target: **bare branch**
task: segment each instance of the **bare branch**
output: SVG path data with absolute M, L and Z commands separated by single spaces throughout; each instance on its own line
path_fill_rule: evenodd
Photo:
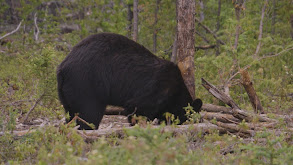
M 20 21 L 20 22 L 16 29 L 11 32 L 4 35 L 5 36 L 0 37 L 0 40 L 8 36 L 13 34 L 18 31 L 23 21 L 24 20 Z
M 230 106 L 231 108 L 240 109 L 238 105 L 234 102 L 232 98 L 228 96 L 223 92 L 219 90 L 213 85 L 204 79 L 202 77 L 202 85 L 215 97 L 222 101 L 226 104 Z
M 203 39 L 206 43 L 210 43 L 210 41 L 203 35 L 197 31 L 194 32 Z
M 211 30 L 206 26 L 201 23 L 200 20 L 199 20 L 195 17 L 194 17 L 196 22 L 198 22 L 198 24 L 202 27 L 208 32 L 213 35 L 213 36 L 217 41 L 223 45 L 225 45 L 225 44 L 222 40 L 218 39 L 218 36 Z
M 264 56 L 258 59 L 258 61 L 262 60 L 262 59 L 274 57 L 281 55 L 281 54 L 290 50 L 293 50 L 293 47 L 283 50 L 280 52 L 276 54 L 268 56 Z
M 195 49 L 196 51 L 200 49 L 206 50 L 207 49 L 212 49 L 216 47 L 216 45 L 205 45 L 201 46 L 195 46 Z

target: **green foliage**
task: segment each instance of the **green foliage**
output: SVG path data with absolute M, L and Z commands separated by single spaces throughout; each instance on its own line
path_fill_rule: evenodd
M 186 115 L 188 119 L 187 123 L 191 123 L 191 124 L 195 123 L 199 123 L 201 119 L 201 115 L 200 114 L 195 112 L 193 109 L 193 108 L 189 103 L 187 107 L 184 107 L 185 112 L 186 110 Z
M 23 25 L 18 32 L 6 38 L 8 42 L 0 42 L 0 130 L 5 134 L 0 137 L 0 162 L 12 164 L 98 164 L 143 164 L 293 164 L 293 157 L 292 138 L 267 131 L 256 135 L 253 142 L 248 142 L 235 136 L 224 135 L 220 137 L 217 132 L 202 137 L 201 133 L 196 135 L 185 134 L 174 137 L 167 132 L 163 133 L 159 129 L 143 128 L 136 126 L 131 130 L 125 130 L 127 137 L 120 139 L 116 137 L 102 138 L 92 144 L 85 143 L 83 139 L 70 127 L 62 125 L 58 128 L 52 127 L 45 127 L 38 131 L 19 137 L 13 137 L 9 132 L 17 129 L 16 124 L 28 111 L 39 97 L 44 96 L 29 117 L 36 118 L 60 119 L 64 116 L 63 109 L 58 100 L 56 86 L 56 68 L 73 46 L 88 35 L 100 32 L 111 32 L 129 36 L 128 28 L 129 24 L 127 17 L 127 5 L 134 1 L 108 0 L 58 1 L 62 4 L 55 9 L 56 15 L 52 15 L 50 7 L 45 5 L 50 0 L 22 0 L 12 9 L 7 0 L 0 0 L 1 36 L 7 32 L 1 29 L 13 18 L 4 15 L 13 11 L 18 20 L 24 19 Z M 204 11 L 205 19 L 201 22 L 211 29 L 226 45 L 219 45 L 219 55 L 215 49 L 199 50 L 195 52 L 195 71 L 196 95 L 207 103 L 221 104 L 201 86 L 200 78 L 203 77 L 221 89 L 225 82 L 240 69 L 250 65 L 248 70 L 255 89 L 266 112 L 272 112 L 269 116 L 276 119 L 275 113 L 290 113 L 293 106 L 292 96 L 293 90 L 293 60 L 292 51 L 293 43 L 291 35 L 292 29 L 289 19 L 293 12 L 291 3 L 287 0 L 279 1 L 273 7 L 273 2 L 269 0 L 263 23 L 263 36 L 261 40 L 261 48 L 258 56 L 253 57 L 258 41 L 260 16 L 264 1 L 251 0 L 246 2 L 245 9 L 241 11 L 240 22 L 236 20 L 234 7 L 232 1 L 222 1 L 220 20 L 220 29 L 216 31 L 217 20 L 218 0 L 203 1 L 204 10 L 197 4 L 195 13 L 198 18 L 200 10 Z M 138 42 L 153 51 L 153 34 L 157 33 L 157 55 L 169 60 L 175 35 L 176 17 L 176 0 L 161 0 L 158 6 L 158 21 L 155 25 L 155 17 L 156 1 L 147 0 L 139 2 L 139 33 Z M 231 82 L 230 95 L 243 109 L 252 110 L 247 94 L 239 82 L 241 76 L 237 74 Z M 213 36 L 204 29 L 196 24 L 196 31 L 203 35 L 210 42 L 195 34 L 195 45 L 212 45 L 217 43 Z M 185 108 L 189 119 L 188 123 L 197 123 L 200 119 L 199 114 L 194 112 L 191 106 Z M 60 26 L 65 23 L 71 25 L 77 25 L 80 29 L 66 34 L 61 33 Z M 34 39 L 34 28 L 33 17 L 37 13 L 40 34 L 38 43 Z M 235 40 L 235 28 L 238 23 L 241 27 L 237 49 L 233 48 Z M 179 122 L 174 115 L 167 113 L 165 117 L 173 123 Z M 286 130 L 285 121 L 279 119 L 278 127 Z M 146 120 L 141 117 L 136 117 L 139 123 L 147 124 Z M 247 124 L 243 121 L 240 125 L 241 129 L 247 129 Z M 273 10 L 277 14 L 273 25 Z M 257 118 L 252 122 L 258 122 Z M 278 56 L 270 57 L 279 53 Z

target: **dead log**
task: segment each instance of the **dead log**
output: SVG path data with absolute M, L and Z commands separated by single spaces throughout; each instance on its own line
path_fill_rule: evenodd
M 241 133 L 249 135 L 247 136 L 249 137 L 254 136 L 255 132 L 251 130 L 242 128 L 238 125 L 229 123 L 216 122 L 215 124 L 220 127 L 221 127 L 230 132 L 235 133 L 235 132 L 238 133 L 238 132 Z
M 261 112 L 259 113 L 264 113 L 264 111 L 260 101 L 253 86 L 253 84 L 250 79 L 250 77 L 247 71 L 248 70 L 242 69 L 240 69 L 241 78 L 242 82 L 241 83 L 245 89 L 245 91 L 246 91 L 248 95 L 253 108 L 255 112 L 256 113 Z
M 159 126 L 151 126 L 152 129 L 159 129 L 160 127 L 160 132 L 165 133 L 163 132 L 168 132 L 175 136 L 177 135 L 181 135 L 184 133 L 190 133 L 194 134 L 199 133 L 205 134 L 207 133 L 211 133 L 215 131 L 219 131 L 220 134 L 226 133 L 226 130 L 213 124 L 209 123 L 196 123 L 198 124 L 187 125 L 167 126 L 163 127 Z M 93 141 L 103 136 L 108 137 L 114 136 L 121 137 L 125 136 L 125 130 L 129 129 L 133 129 L 135 127 L 128 127 L 124 128 L 117 128 L 93 130 L 77 130 L 78 133 L 87 141 Z
M 230 114 L 215 113 L 209 112 L 202 112 L 200 113 L 202 118 L 209 120 L 211 120 L 216 119 L 214 120 L 219 121 L 225 123 L 239 123 L 242 121 L 240 120 L 237 118 L 236 118 Z
M 268 118 L 266 115 L 259 115 L 250 113 L 240 109 L 234 109 L 227 107 L 210 104 L 203 104 L 202 109 L 203 110 L 209 112 L 218 113 L 213 115 L 215 116 L 217 115 L 221 116 L 221 112 L 223 116 L 223 114 L 229 114 L 238 119 L 237 121 L 242 121 L 243 119 L 248 122 L 250 122 L 254 120 L 254 119 L 257 120 L 257 119 L 261 122 L 276 122 L 276 120 Z M 120 107 L 107 107 L 106 112 L 105 110 L 105 115 L 123 115 L 123 111 L 124 109 Z M 236 119 L 231 120 L 234 121 L 236 121 Z M 221 118 L 220 116 L 219 118 Z
M 230 114 L 234 113 L 232 111 L 232 108 L 221 106 L 210 104 L 203 104 L 202 107 L 202 109 L 208 112 L 221 113 Z
M 237 118 L 241 120 L 243 120 L 243 119 L 248 122 L 250 122 L 254 120 L 254 119 L 258 119 L 261 122 L 275 122 L 275 120 L 262 116 L 254 114 L 249 113 L 240 109 L 238 105 L 233 101 L 233 99 L 228 96 L 223 92 L 218 89 L 213 85 L 202 78 L 202 85 L 215 97 L 222 101 L 226 104 L 230 106 L 232 109 L 232 115 Z M 231 113 L 231 111 L 224 111 Z M 223 107 L 222 109 L 224 109 Z M 204 109 L 204 106 L 203 107 Z

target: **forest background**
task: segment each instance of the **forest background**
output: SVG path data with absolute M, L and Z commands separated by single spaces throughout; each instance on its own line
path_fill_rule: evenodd
M 10 131 L 21 129 L 19 125 L 24 119 L 29 123 L 40 121 L 49 123 L 64 118 L 64 112 L 58 99 L 56 85 L 56 67 L 79 41 L 89 35 L 101 32 L 111 32 L 121 34 L 131 38 L 133 33 L 133 0 L 62 0 L 58 1 L 40 0 L 0 0 L 0 107 L 1 111 L 0 122 L 0 129 L 2 133 L 0 139 L 0 161 L 14 163 L 30 163 L 59 164 L 64 163 L 85 164 L 93 162 L 124 164 L 130 164 L 139 162 L 148 164 L 193 164 L 197 162 L 202 162 L 208 164 L 218 163 L 243 164 L 263 163 L 280 164 L 291 164 L 293 160 L 292 136 L 288 138 L 284 132 L 279 133 L 263 132 L 252 139 L 243 139 L 237 136 L 227 134 L 219 136 L 217 132 L 206 135 L 200 134 L 186 134 L 174 137 L 168 133 L 162 134 L 156 129 L 142 129 L 138 128 L 134 131 L 128 131 L 126 137 L 103 138 L 91 143 L 86 143 L 72 128 L 68 128 L 61 124 L 58 128 L 50 126 L 25 136 L 15 137 Z M 256 92 L 266 113 L 273 118 L 277 115 L 292 115 L 293 109 L 293 0 L 195 0 L 195 52 L 194 56 L 195 70 L 195 94 L 205 103 L 225 105 L 210 94 L 201 84 L 202 77 L 229 94 L 240 107 L 248 111 L 254 111 L 247 94 L 240 82 L 241 76 L 237 74 L 240 69 L 247 69 L 250 75 Z M 174 60 L 173 46 L 176 34 L 176 0 L 145 0 L 138 3 L 138 30 L 137 41 L 162 59 Z M 285 122 L 278 127 L 285 128 L 289 124 Z

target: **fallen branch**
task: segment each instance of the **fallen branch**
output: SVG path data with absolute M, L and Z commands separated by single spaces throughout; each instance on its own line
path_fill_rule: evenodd
M 160 132 L 168 132 L 176 136 L 176 135 L 180 135 L 184 133 L 190 133 L 194 134 L 199 133 L 205 134 L 206 133 L 210 133 L 216 130 L 221 134 L 226 133 L 226 130 L 213 124 L 209 123 L 196 123 L 198 124 L 186 125 L 166 126 L 163 127 L 159 126 L 151 126 L 152 129 L 159 129 L 160 127 Z M 86 141 L 93 141 L 102 136 L 107 136 L 105 137 L 114 136 L 122 137 L 125 135 L 125 131 L 130 130 L 128 129 L 133 129 L 136 127 L 127 127 L 125 128 L 113 128 L 109 129 L 89 130 L 78 130 L 78 132 L 81 136 L 85 138 Z
M 207 81 L 203 78 L 202 79 L 202 85 L 215 97 L 224 102 L 224 103 L 228 105 L 232 108 L 240 109 L 238 105 L 233 101 L 233 99 L 228 96 L 223 92 L 219 90 L 213 85 Z
M 1 40 L 6 37 L 13 34 L 18 31 L 23 21 L 24 20 L 20 21 L 20 22 L 16 29 L 12 31 L 11 32 L 4 35 L 5 36 L 0 37 L 0 41 Z
M 203 118 L 209 120 L 211 120 L 216 119 L 214 120 L 219 121 L 225 123 L 232 123 L 236 124 L 242 121 L 240 120 L 239 119 L 234 117 L 233 115 L 229 114 L 218 113 L 208 112 L 203 112 L 205 111 L 201 112 L 200 113 L 202 117 Z
M 221 113 L 234 115 L 233 116 L 236 118 L 240 119 L 241 121 L 244 120 L 248 122 L 250 122 L 254 120 L 257 120 L 261 122 L 276 122 L 276 120 L 268 118 L 266 115 L 261 115 L 253 114 L 243 110 L 239 109 L 235 109 L 227 107 L 219 106 L 211 104 L 203 104 L 202 109 L 208 112 Z

